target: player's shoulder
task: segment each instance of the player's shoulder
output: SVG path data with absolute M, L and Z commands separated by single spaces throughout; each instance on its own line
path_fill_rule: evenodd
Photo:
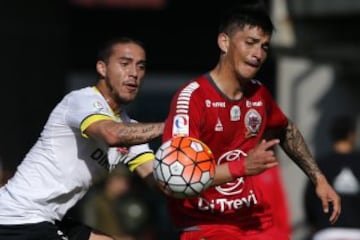
M 186 81 L 188 82 L 182 84 L 179 89 L 179 91 L 194 90 L 198 89 L 200 86 L 199 79 L 201 78 L 197 77 L 199 78 L 194 78 L 189 81 Z
M 85 87 L 78 89 L 73 90 L 68 93 L 67 96 L 74 97 L 79 97 L 94 96 L 98 95 L 95 87 L 87 86 L 89 87 Z
M 80 89 L 73 90 L 66 94 L 67 95 L 63 98 L 70 102 L 81 102 L 83 101 L 88 102 L 95 101 L 100 102 L 104 100 L 101 95 L 95 87 L 93 87 L 89 86 L 89 87 L 80 88 Z
M 81 109 L 92 109 L 103 110 L 108 109 L 108 106 L 106 101 L 102 96 L 97 90 L 95 87 L 94 87 L 88 86 L 90 87 L 85 87 L 80 89 L 76 89 L 71 91 L 67 93 L 59 104 L 63 108 L 71 109 L 77 111 Z
M 178 92 L 179 94 L 192 95 L 198 94 L 199 92 L 204 91 L 204 89 L 208 88 L 208 80 L 205 74 L 200 76 L 196 77 L 185 83 L 178 89 Z

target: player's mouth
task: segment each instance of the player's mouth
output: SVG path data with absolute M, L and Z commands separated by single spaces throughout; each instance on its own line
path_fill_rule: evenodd
M 259 68 L 261 64 L 259 62 L 255 61 L 246 61 L 246 63 L 245 61 L 246 65 L 252 68 L 257 69 Z
M 138 84 L 134 83 L 126 83 L 125 86 L 130 92 L 136 91 L 138 88 Z

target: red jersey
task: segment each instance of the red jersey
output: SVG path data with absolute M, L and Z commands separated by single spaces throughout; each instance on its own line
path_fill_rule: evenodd
M 163 142 L 177 135 L 185 135 L 200 139 L 209 146 L 217 160 L 217 164 L 222 164 L 231 161 L 244 161 L 239 158 L 246 155 L 261 139 L 266 128 L 283 128 L 287 126 L 288 122 L 286 117 L 275 102 L 269 92 L 260 82 L 253 80 L 249 82 L 241 100 L 231 100 L 221 93 L 209 75 L 204 75 L 180 88 L 173 98 L 169 114 L 165 126 L 163 137 Z M 215 224 L 219 223 L 235 225 L 245 230 L 259 230 L 273 225 L 271 204 L 276 204 L 266 197 L 261 187 L 261 181 L 258 176 L 248 176 L 239 178 L 232 182 L 209 188 L 195 198 L 182 199 L 168 198 L 167 202 L 171 219 L 177 227 L 184 228 L 206 224 Z
M 281 172 L 280 171 L 280 167 L 277 166 L 269 169 L 258 175 L 259 181 L 262 181 L 261 185 L 263 193 L 272 204 L 272 213 L 275 230 L 284 237 L 280 237 L 276 238 L 277 240 L 289 238 L 291 236 L 291 232 L 290 217 L 287 200 L 282 180 Z

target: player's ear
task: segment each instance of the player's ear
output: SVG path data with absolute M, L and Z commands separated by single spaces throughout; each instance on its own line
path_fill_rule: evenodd
M 229 44 L 229 40 L 230 42 L 229 36 L 225 33 L 220 33 L 218 36 L 218 40 L 217 38 L 219 49 L 220 47 L 221 52 L 226 54 L 228 50 Z
M 96 69 L 98 73 L 99 74 L 101 75 L 99 76 L 105 77 L 106 75 L 106 63 L 103 61 L 99 61 L 101 60 L 97 61 L 96 65 Z

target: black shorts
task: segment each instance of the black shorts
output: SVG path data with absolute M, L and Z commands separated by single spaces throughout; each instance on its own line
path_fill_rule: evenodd
M 13 240 L 88 240 L 90 236 L 92 229 L 89 227 L 83 224 L 68 218 L 54 224 L 49 222 L 43 222 L 31 224 L 11 225 L 0 225 L 0 239 Z

